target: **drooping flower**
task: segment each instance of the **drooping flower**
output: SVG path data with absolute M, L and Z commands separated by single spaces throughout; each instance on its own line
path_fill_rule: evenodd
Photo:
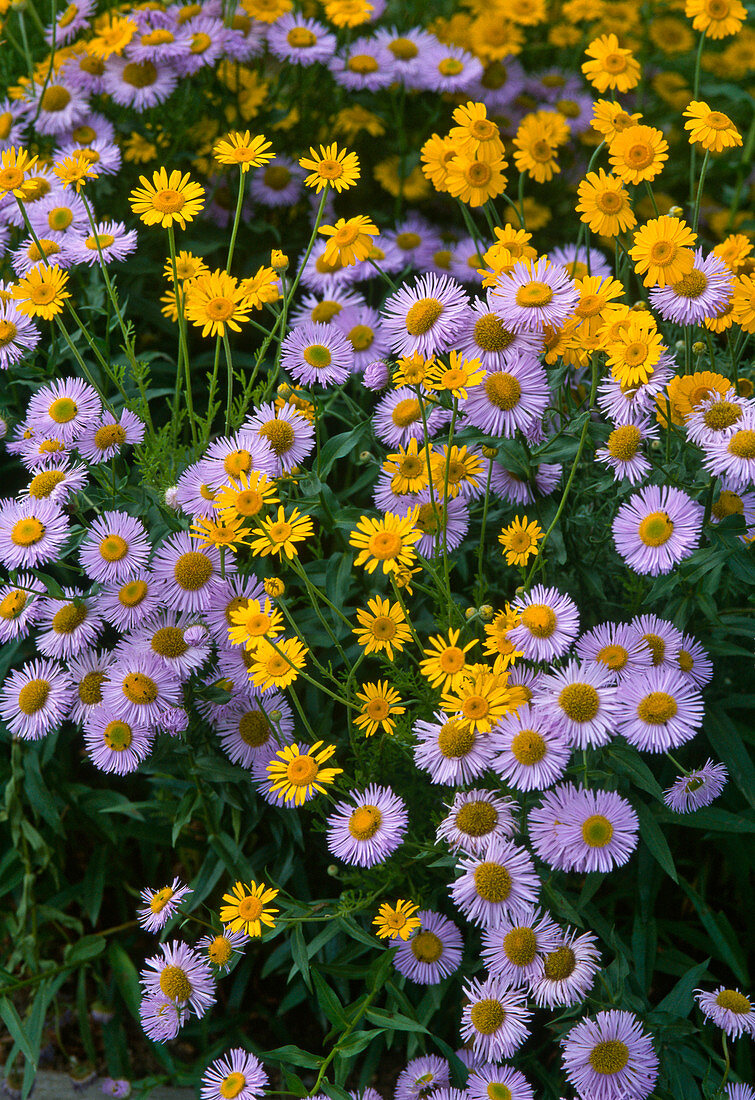
M 140 976 L 141 983 L 146 993 L 152 996 L 161 995 L 174 1002 L 178 1008 L 190 1008 L 200 1019 L 215 1001 L 214 981 L 209 965 L 193 948 L 176 939 L 159 945 L 161 954 L 147 959 Z
M 684 775 L 679 776 L 671 787 L 664 791 L 664 803 L 677 814 L 691 813 L 712 803 L 722 792 L 727 782 L 728 773 L 725 765 L 709 759 L 704 765 Z
M 182 885 L 179 878 L 175 877 L 172 883 L 157 890 L 143 889 L 140 895 L 143 905 L 137 910 L 137 918 L 140 926 L 151 932 L 159 932 L 176 913 L 180 904 L 192 891 L 188 886 Z

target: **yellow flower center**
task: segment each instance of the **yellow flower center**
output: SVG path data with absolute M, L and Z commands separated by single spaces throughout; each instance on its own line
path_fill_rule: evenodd
M 489 1100 L 512 1100 L 512 1094 L 510 1089 L 505 1085 L 499 1082 L 490 1082 L 487 1087 L 486 1092 Z
M 698 298 L 706 289 L 708 285 L 708 279 L 704 273 L 697 269 L 693 268 L 691 272 L 683 276 L 681 280 L 673 284 L 672 290 L 679 296 L 691 299 Z
M 691 654 L 686 650 L 681 650 L 677 658 L 678 665 L 683 672 L 691 672 L 694 667 L 694 660 Z
M 5 320 L 0 320 L 0 348 L 8 346 L 15 338 L 17 334 L 17 327 L 13 322 Z
M 587 683 L 569 683 L 559 693 L 559 704 L 566 715 L 572 721 L 581 723 L 591 721 L 598 713 L 600 702 L 598 693 L 594 687 Z
M 157 28 L 146 34 L 141 37 L 142 44 L 148 46 L 155 46 L 172 43 L 174 40 L 174 35 L 168 30 L 164 28 Z
M 77 686 L 77 690 L 80 701 L 84 704 L 90 706 L 98 705 L 102 700 L 101 684 L 107 679 L 106 672 L 96 670 L 87 673 L 79 682 Z
M 123 752 L 131 746 L 133 739 L 131 727 L 125 722 L 118 720 L 114 720 L 107 725 L 102 735 L 104 744 L 112 751 L 117 752 Z
M 425 930 L 421 930 L 410 940 L 410 947 L 416 959 L 423 963 L 430 964 L 437 961 L 441 956 L 443 952 L 443 945 L 441 940 L 435 933 Z
M 49 406 L 48 413 L 52 420 L 61 424 L 66 423 L 74 419 L 78 412 L 78 407 L 73 399 L 67 397 L 57 399 Z
M 653 725 L 664 725 L 677 714 L 678 706 L 672 695 L 662 691 L 650 693 L 641 700 L 637 707 L 637 716 L 646 723 Z
M 498 822 L 498 813 L 491 803 L 485 801 L 465 802 L 457 811 L 454 821 L 456 828 L 461 832 L 469 836 L 476 837 L 485 836 L 493 830 Z
M 184 638 L 183 630 L 177 627 L 164 627 L 157 630 L 154 634 L 151 641 L 151 648 L 158 655 L 167 658 L 177 658 L 186 653 L 189 647 Z
M 304 27 L 294 27 L 287 33 L 287 41 L 290 46 L 297 49 L 305 49 L 310 48 L 317 43 L 317 37 L 312 31 Z
M 159 981 L 160 989 L 167 998 L 179 1002 L 186 1002 L 191 995 L 192 988 L 186 972 L 180 967 L 173 965 L 169 965 L 162 970 Z
M 200 32 L 192 34 L 192 43 L 190 49 L 193 54 L 197 55 L 205 52 L 212 45 L 212 40 L 210 36 L 205 33 Z
M 635 341 L 626 345 L 623 349 L 623 356 L 625 364 L 630 367 L 636 367 L 645 363 L 648 357 L 650 350 L 649 345 L 642 341 Z
M 553 299 L 553 290 L 548 284 L 534 280 L 516 289 L 516 301 L 519 306 L 524 307 L 541 307 L 547 305 Z
M 239 493 L 234 502 L 233 506 L 236 512 L 242 516 L 253 516 L 259 513 L 264 505 L 264 500 L 262 494 L 255 490 L 249 489 Z
M 586 844 L 591 847 L 604 847 L 609 843 L 613 836 L 614 830 L 610 821 L 604 815 L 596 814 L 587 818 L 583 823 L 581 828 L 582 836 Z
M 53 85 L 45 90 L 41 98 L 41 109 L 46 112 L 52 113 L 64 110 L 71 101 L 71 95 L 67 88 L 61 85 Z
M 122 445 L 126 440 L 126 433 L 120 424 L 104 425 L 95 432 L 94 441 L 97 448 L 103 451 L 113 446 Z
M 667 240 L 660 240 L 653 243 L 648 252 L 650 261 L 657 266 L 662 267 L 667 266 L 674 261 L 679 250 L 677 246 L 672 242 Z
M 0 141 L 6 141 L 9 135 L 14 121 L 13 115 L 9 112 L 4 112 L 0 114 Z
M 452 719 L 444 724 L 438 734 L 438 749 L 445 758 L 458 759 L 469 754 L 475 745 L 475 735 L 473 731 Z
M 627 59 L 625 55 L 616 52 L 612 52 L 605 55 L 602 60 L 602 64 L 605 71 L 610 74 L 618 74 L 624 72 L 627 67 Z
M 28 257 L 33 263 L 37 263 L 42 259 L 61 252 L 61 247 L 55 242 L 44 238 L 39 241 L 39 248 L 36 242 L 32 243 L 27 250 Z
M 174 189 L 167 188 L 156 192 L 152 197 L 152 205 L 158 211 L 165 214 L 171 214 L 176 213 L 184 207 L 186 201 L 183 195 Z
M 237 477 L 241 473 L 248 473 L 251 468 L 251 455 L 246 449 L 231 452 L 224 458 L 224 471 L 232 477 Z
M 48 471 L 44 471 L 33 478 L 29 486 L 29 496 L 39 499 L 48 497 L 59 484 L 65 480 L 65 472 L 58 470 L 52 470 Z
M 742 412 L 741 406 L 724 400 L 722 400 L 706 409 L 703 415 L 703 420 L 707 428 L 716 431 L 720 431 L 731 426 L 741 418 Z
M 519 731 L 512 740 L 511 747 L 512 753 L 520 764 L 527 766 L 532 766 L 540 762 L 547 755 L 547 743 L 541 734 L 531 729 Z
M 267 439 L 274 452 L 279 456 L 291 449 L 295 441 L 295 435 L 294 430 L 289 422 L 275 418 L 266 422 L 259 430 L 259 434 Z
M 379 831 L 382 821 L 382 814 L 379 808 L 373 805 L 365 805 L 354 810 L 349 818 L 348 828 L 349 832 L 356 840 L 363 841 L 371 839 Z
M 727 115 L 717 111 L 712 111 L 704 118 L 704 124 L 710 128 L 718 131 L 725 130 L 732 126 L 731 121 Z
M 366 325 L 357 325 L 350 330 L 348 335 L 353 347 L 354 351 L 363 351 L 369 349 L 372 345 L 374 341 L 374 332 L 372 328 Z
M 744 510 L 744 502 L 740 496 L 728 490 L 722 490 L 717 500 L 713 505 L 712 512 L 715 517 L 720 520 L 729 515 L 739 514 L 743 514 Z
M 640 429 L 630 424 L 618 428 L 610 433 L 606 447 L 610 455 L 620 461 L 628 461 L 635 456 L 639 448 L 641 437 Z
M 446 76 L 455 76 L 462 72 L 464 67 L 461 60 L 450 57 L 444 59 L 439 63 L 438 68 L 441 75 Z
M 623 206 L 623 199 L 620 192 L 607 190 L 599 193 L 595 196 L 595 201 L 598 208 L 602 213 L 609 214 L 616 214 Z
M 152 913 L 158 914 L 163 910 L 174 895 L 174 891 L 170 887 L 166 886 L 155 893 L 149 903 Z
M 235 307 L 233 300 L 224 296 L 219 296 L 210 300 L 205 303 L 205 311 L 208 318 L 214 321 L 223 321 L 227 320 L 233 315 Z
M 72 23 L 78 13 L 78 7 L 75 3 L 70 3 L 58 21 L 59 28 L 64 29 Z
M 513 885 L 510 874 L 504 866 L 492 861 L 484 861 L 474 870 L 474 880 L 476 892 L 483 900 L 494 903 L 504 902 L 509 896 Z
M 394 621 L 388 616 L 377 616 L 370 625 L 369 629 L 375 639 L 382 641 L 388 641 L 394 638 L 397 631 L 397 627 Z
M 391 414 L 391 418 L 395 426 L 403 428 L 409 426 L 421 418 L 421 408 L 418 400 L 413 398 L 404 398 L 398 402 L 394 407 Z
M 433 256 L 433 261 L 435 265 L 444 269 L 449 269 L 452 255 L 451 251 L 447 249 L 442 249 L 435 252 Z
M 253 748 L 259 747 L 267 743 L 270 737 L 271 730 L 266 716 L 259 710 L 250 710 L 240 717 L 239 724 L 239 735 L 246 745 Z
M 17 589 L 8 593 L 0 602 L 0 618 L 7 620 L 14 620 L 19 617 L 25 606 L 28 600 L 27 594 L 22 590 Z
M 328 347 L 321 344 L 313 344 L 304 349 L 302 354 L 305 361 L 316 370 L 321 370 L 327 368 L 332 363 L 332 356 Z
M 658 635 L 650 633 L 643 635 L 643 639 L 651 650 L 652 654 L 652 663 L 654 667 L 660 666 L 663 662 L 665 655 L 666 645 L 664 640 Z
M 517 966 L 523 967 L 532 963 L 537 953 L 537 940 L 534 931 L 528 927 L 521 927 L 510 930 L 505 936 L 503 942 L 503 950 L 510 962 Z
M 663 545 L 670 539 L 674 530 L 674 525 L 667 513 L 659 510 L 644 517 L 639 526 L 638 533 L 641 540 L 645 545 L 656 547 Z
M 395 244 L 402 250 L 407 251 L 417 248 L 421 243 L 422 239 L 419 234 L 412 232 L 404 232 L 397 235 Z
M 263 911 L 263 904 L 260 898 L 252 895 L 243 898 L 238 905 L 239 916 L 246 921 L 254 921 L 258 920 Z
M 533 636 L 543 639 L 550 637 L 556 629 L 557 619 L 554 611 L 546 605 L 538 604 L 531 604 L 521 612 L 521 622 Z
M 154 680 L 142 673 L 134 672 L 126 675 L 122 682 L 122 692 L 129 701 L 139 706 L 152 704 L 157 700 L 159 693 L 158 686 Z
M 43 679 L 33 679 L 28 682 L 20 689 L 17 700 L 17 704 L 20 711 L 28 716 L 36 713 L 44 707 L 51 689 L 50 683 Z
M 529 152 L 533 160 L 540 163 L 544 163 L 550 160 L 553 155 L 553 150 L 551 145 L 544 139 L 538 139 L 533 141 L 530 147 Z M 536 304 L 528 302 L 521 302 L 518 304 Z M 550 302 L 550 297 L 545 300 Z
M 113 562 L 122 560 L 128 552 L 128 543 L 120 536 L 116 534 L 110 534 L 100 542 L 99 549 L 102 558 L 106 561 Z
M 186 591 L 196 591 L 200 589 L 208 582 L 213 572 L 213 566 L 211 560 L 205 555 L 196 551 L 190 551 L 181 555 L 176 561 L 174 567 L 174 578 L 180 587 Z
M 595 1072 L 605 1076 L 618 1074 L 627 1064 L 629 1060 L 629 1050 L 626 1044 L 619 1040 L 607 1040 L 596 1044 L 589 1054 L 589 1062 Z
M 617 644 L 611 644 L 601 648 L 597 655 L 597 659 L 603 663 L 613 671 L 620 671 L 626 666 L 628 659 L 628 652 L 624 647 Z
M 377 60 L 373 56 L 366 54 L 356 54 L 351 57 L 348 62 L 347 67 L 350 71 L 360 74 L 366 74 L 378 71 L 379 67 Z
M 571 976 L 576 966 L 576 957 L 573 950 L 565 945 L 545 955 L 544 968 L 545 977 L 551 981 L 562 981 Z
M 739 458 L 746 460 L 751 460 L 755 458 L 755 430 L 740 430 L 735 433 L 730 440 L 727 448 L 730 453 Z
M 377 697 L 369 701 L 365 709 L 368 716 L 375 721 L 381 721 L 389 715 L 390 711 L 389 704 L 385 698 Z
M 500 1002 L 495 999 L 484 999 L 473 1005 L 470 1011 L 470 1019 L 472 1024 L 477 1032 L 484 1035 L 490 1035 L 496 1033 L 504 1023 L 507 1014 Z
M 394 38 L 388 47 L 391 52 L 397 61 L 410 61 L 420 52 L 410 38 Z
M 139 605 L 147 595 L 149 590 L 146 582 L 140 578 L 127 583 L 120 588 L 118 595 L 118 599 L 122 606 L 129 608 L 135 607 Z
M 445 526 L 443 513 L 444 509 L 439 508 L 439 505 L 427 502 L 420 505 L 415 522 L 416 527 L 427 534 L 433 534 L 437 532 L 439 525 L 441 528 Z
M 463 650 L 458 647 L 449 647 L 441 653 L 438 659 L 439 668 L 445 673 L 450 674 L 460 671 L 464 666 L 465 662 L 465 656 Z
M 235 1071 L 224 1078 L 220 1086 L 220 1095 L 226 1100 L 232 1100 L 238 1096 L 246 1086 L 246 1079 L 244 1075 L 239 1072 Z
M 371 536 L 368 545 L 368 549 L 371 555 L 380 560 L 386 560 L 394 558 L 400 553 L 403 547 L 403 543 L 400 535 L 393 531 L 381 531 Z
M 490 312 L 480 316 L 474 327 L 474 340 L 483 351 L 496 352 L 506 349 L 515 340 L 515 335 L 507 330 L 500 319 L 494 313 Z
M 5 191 L 17 189 L 24 179 L 24 172 L 20 169 L 13 166 L 0 170 L 0 190 Z
M 293 528 L 291 524 L 286 522 L 278 522 L 269 526 L 267 530 L 268 536 L 272 543 L 284 544 L 291 536 L 293 532 Z
M 474 187 L 483 187 L 489 183 L 493 173 L 490 165 L 484 162 L 475 160 L 468 163 L 464 170 L 464 175 L 467 182 Z
M 440 317 L 444 310 L 444 304 L 435 297 L 427 297 L 419 300 L 412 305 L 408 311 L 405 322 L 406 330 L 409 335 L 416 336 L 427 333 Z
M 12 530 L 11 534 L 11 538 L 14 544 L 20 546 L 27 547 L 35 544 L 41 540 L 45 533 L 45 527 L 40 521 L 33 517 L 28 517 L 17 521 Z
M 85 605 L 68 604 L 57 611 L 53 617 L 52 622 L 52 627 L 55 633 L 60 634 L 71 634 L 86 620 L 88 612 Z
M 216 936 L 207 949 L 207 954 L 211 961 L 217 966 L 223 966 L 230 960 L 232 953 L 232 948 L 228 939 L 222 936 Z
M 750 1013 L 752 1006 L 748 998 L 739 991 L 731 989 L 724 989 L 716 996 L 716 1004 L 725 1009 L 738 1015 L 740 1014 L 745 1015 Z
M 639 170 L 645 169 L 653 162 L 654 156 L 654 151 L 651 145 L 640 142 L 632 145 L 625 151 L 625 161 L 629 167 Z
M 131 62 L 125 66 L 122 74 L 122 78 L 124 82 L 136 88 L 143 88 L 151 86 L 156 82 L 158 74 L 155 66 L 149 61 L 145 61 L 140 63 Z M 163 195 L 169 192 L 162 192 Z
M 288 763 L 286 775 L 289 781 L 293 786 L 305 787 L 312 783 L 316 778 L 319 770 L 317 762 L 311 755 L 298 755 L 293 760 Z
M 317 304 L 311 312 L 311 319 L 318 323 L 327 323 L 340 313 L 343 307 L 337 302 L 330 300 L 325 300 Z
M 505 371 L 497 371 L 487 375 L 483 384 L 488 399 L 493 406 L 503 411 L 513 410 L 518 404 L 521 398 L 521 386 L 518 380 L 511 374 Z

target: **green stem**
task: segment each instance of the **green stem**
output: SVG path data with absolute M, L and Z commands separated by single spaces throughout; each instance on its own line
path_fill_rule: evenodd
M 699 97 L 699 90 L 701 70 L 701 63 L 706 34 L 705 30 L 701 34 L 696 55 L 696 60 L 694 72 L 692 101 L 696 101 Z M 695 190 L 696 161 L 697 151 L 694 142 L 691 146 L 690 159 L 689 192 L 689 204 L 691 208 L 694 202 Z
M 231 415 L 233 396 L 233 369 L 232 356 L 229 342 L 227 332 L 224 330 L 222 338 L 226 363 L 226 377 L 227 381 L 226 396 L 225 431 L 226 436 L 230 435 L 231 421 Z
M 493 459 L 489 459 L 489 464 L 484 499 L 480 539 L 478 549 L 477 578 L 475 602 L 476 606 L 480 605 L 485 592 L 485 583 L 483 573 L 483 560 L 487 519 L 488 514 L 493 467 Z
M 700 207 L 705 177 L 710 157 L 710 152 L 706 149 L 700 173 L 700 176 L 695 200 L 692 225 L 692 229 L 696 233 L 698 228 Z
M 226 263 L 226 270 L 230 275 L 230 270 L 235 248 L 236 239 L 240 222 L 244 193 L 246 177 L 246 172 L 240 171 L 239 176 L 238 193 L 234 221 L 228 251 Z
M 173 226 L 169 225 L 167 229 L 179 328 L 179 349 L 177 359 L 177 372 L 176 393 L 180 395 L 180 384 L 179 380 L 182 364 L 184 368 L 185 392 L 186 404 L 193 444 L 196 448 L 198 442 L 197 437 L 191 383 L 191 371 L 189 358 L 183 288 L 179 281 L 177 269 L 175 241 L 175 234 Z

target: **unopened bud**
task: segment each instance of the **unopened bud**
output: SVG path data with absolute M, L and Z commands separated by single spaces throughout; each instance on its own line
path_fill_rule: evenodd
M 479 609 L 479 613 L 482 620 L 486 622 L 491 621 L 494 615 L 494 608 L 488 604 L 483 604 Z
M 329 864 L 326 870 L 327 874 L 332 877 L 338 877 L 339 871 L 338 865 L 333 864 Z
M 646 309 L 646 303 L 642 300 L 638 300 L 633 303 L 630 308 L 630 311 L 636 312 L 645 311 Z
M 753 393 L 753 382 L 748 378 L 742 378 L 737 378 L 737 386 L 739 395 L 746 398 L 752 397 Z
M 524 586 L 518 586 L 515 590 L 515 595 L 517 596 L 521 596 L 525 594 L 525 590 Z
M 164 495 L 165 504 L 173 510 L 178 510 L 179 506 L 178 499 L 178 490 L 177 486 L 173 486 L 166 489 Z
M 477 613 L 477 609 L 474 607 L 468 607 L 465 611 L 465 616 L 467 620 L 472 619 Z
M 374 460 L 373 454 L 368 450 L 364 450 L 359 453 L 358 457 L 358 461 L 362 464 L 366 464 Z
M 675 350 L 680 351 L 678 352 L 684 351 L 685 347 L 685 343 L 682 339 L 675 342 Z
M 289 258 L 285 253 L 280 250 L 271 250 L 271 267 L 277 272 L 281 272 L 286 270 L 289 264 Z
M 698 355 L 702 354 L 705 350 L 705 343 L 701 341 L 695 341 L 692 345 L 692 350 L 694 354 Z
M 481 450 L 484 457 L 488 459 L 493 459 L 497 456 L 498 452 L 498 448 L 494 446 L 488 445 L 482 445 Z
M 671 207 L 668 212 L 668 216 L 676 218 L 682 218 L 684 213 L 682 208 L 676 205 Z
M 285 591 L 285 584 L 280 578 L 274 577 L 264 579 L 263 586 L 267 595 L 274 598 L 282 596 Z

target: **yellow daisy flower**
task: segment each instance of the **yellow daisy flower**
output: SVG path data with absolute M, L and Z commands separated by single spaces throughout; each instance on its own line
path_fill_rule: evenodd
M 385 653 L 389 660 L 393 660 L 394 652 L 401 652 L 405 644 L 411 640 L 411 632 L 403 610 L 398 602 L 391 603 L 389 599 L 378 596 L 367 601 L 367 610 L 357 609 L 357 619 L 360 625 L 353 629 L 359 644 L 364 648 L 366 656 L 375 653 Z
M 668 144 L 661 131 L 652 126 L 629 126 L 614 137 L 608 146 L 609 158 L 615 175 L 625 183 L 642 183 L 647 180 L 653 180 L 661 172 L 668 158 Z
M 473 666 L 458 688 L 452 693 L 447 693 L 442 696 L 442 708 L 450 714 L 456 714 L 466 727 L 474 732 L 487 733 L 504 714 L 513 709 L 511 690 L 507 687 L 505 677 L 495 674 L 485 666 Z
M 255 686 L 264 691 L 271 687 L 283 689 L 295 681 L 306 662 L 306 656 L 309 651 L 298 639 L 278 639 L 274 645 L 267 639 L 262 639 L 252 654 L 252 662 L 249 669 L 249 678 Z
M 360 177 L 359 159 L 356 154 L 339 148 L 335 142 L 327 146 L 320 145 L 318 152 L 314 147 L 310 147 L 310 157 L 305 156 L 299 159 L 299 165 L 311 173 L 304 180 L 305 185 L 314 189 L 319 193 L 324 187 L 329 186 L 340 192 L 354 186 Z
M 362 516 L 355 530 L 351 532 L 348 543 L 359 551 L 355 559 L 355 566 L 363 565 L 368 573 L 373 573 L 380 564 L 385 574 L 412 567 L 416 558 L 415 544 L 422 538 L 422 532 L 415 527 L 416 512 L 413 511 L 403 518 L 389 512 L 379 519 Z
M 273 598 L 278 598 L 285 594 L 286 588 L 285 584 L 282 579 L 275 577 L 265 578 L 263 585 L 266 594 Z
M 661 287 L 678 282 L 694 268 L 694 247 L 698 236 L 684 221 L 674 217 L 663 216 L 649 221 L 634 234 L 634 245 L 629 251 L 629 255 L 635 263 L 637 274 L 644 274 L 644 285 Z
M 235 278 L 222 270 L 216 270 L 208 274 L 199 276 L 185 284 L 185 311 L 187 319 L 195 326 L 202 329 L 202 336 L 225 336 L 227 329 L 237 332 L 241 331 L 240 322 L 246 322 L 251 308 L 244 291 Z
M 176 257 L 176 271 L 178 278 L 182 283 L 196 278 L 201 275 L 210 274 L 210 269 L 202 257 L 196 256 L 187 250 L 180 250 Z M 174 275 L 172 261 L 168 257 L 163 271 L 164 277 L 172 283 L 174 282 Z
M 188 173 L 182 175 L 180 171 L 174 170 L 168 175 L 167 170 L 163 167 L 153 173 L 151 182 L 144 176 L 138 177 L 142 186 L 131 191 L 129 199 L 133 212 L 139 215 L 143 223 L 149 226 L 159 224 L 165 229 L 177 223 L 182 229 L 203 209 L 204 188 L 190 179 Z
M 372 4 L 365 0 L 326 0 L 324 7 L 326 18 L 336 27 L 354 27 L 362 25 L 369 20 L 374 9 Z
M 459 144 L 459 152 L 463 155 L 485 162 L 499 165 L 504 157 L 504 148 L 498 125 L 487 118 L 487 109 L 484 103 L 468 101 L 465 105 L 456 108 L 452 116 L 457 125 L 450 129 L 449 136 Z
M 260 522 L 259 533 L 251 544 L 252 553 L 256 556 L 264 556 L 271 554 L 280 556 L 284 553 L 290 561 L 298 555 L 298 548 L 295 544 L 303 541 L 314 534 L 313 524 L 309 516 L 302 515 L 295 506 L 287 517 L 283 505 L 278 507 L 277 518 L 267 517 Z
M 408 940 L 413 931 L 421 926 L 421 920 L 414 915 L 418 911 L 419 906 L 410 901 L 399 899 L 394 906 L 388 903 L 384 903 L 379 907 L 378 914 L 372 922 L 376 927 L 376 935 L 382 939 L 386 938 Z
M 395 388 L 416 385 L 424 381 L 428 368 L 434 363 L 434 358 L 426 359 L 416 351 L 413 355 L 399 357 L 396 368 L 392 377 L 392 383 Z
M 248 130 L 243 132 L 235 131 L 228 133 L 226 137 L 214 145 L 213 152 L 216 161 L 222 165 L 239 167 L 243 175 L 252 168 L 259 167 L 275 158 L 276 154 L 265 151 L 271 148 L 272 143 L 266 140 L 264 135 L 251 136 Z
M 373 247 L 372 236 L 378 235 L 379 230 L 366 215 L 357 215 L 347 219 L 339 218 L 334 226 L 326 225 L 320 227 L 318 232 L 330 238 L 323 254 L 326 263 L 333 263 L 337 258 L 343 267 L 352 266 L 368 258 Z
M 509 639 L 507 634 L 520 623 L 520 614 L 507 604 L 505 610 L 498 612 L 491 623 L 483 627 L 486 636 L 483 646 L 483 651 L 486 655 L 495 657 L 494 670 L 498 672 L 505 670 L 509 665 L 513 665 L 517 659 L 523 655 Z
M 327 745 L 322 741 L 317 741 L 304 753 L 300 752 L 298 745 L 294 744 L 279 750 L 276 755 L 267 765 L 267 771 L 270 778 L 269 793 L 279 793 L 286 802 L 293 802 L 298 807 L 316 793 L 325 793 L 325 784 L 331 784 L 337 775 L 343 773 L 341 768 L 323 768 L 322 766 L 335 752 L 335 745 Z
M 708 104 L 702 101 L 691 101 L 682 114 L 688 119 L 684 128 L 690 131 L 689 138 L 690 143 L 699 144 L 704 150 L 719 153 L 726 149 L 742 145 L 742 137 L 734 123 L 726 114 L 711 109 Z
M 692 25 L 695 30 L 706 33 L 708 39 L 716 40 L 736 34 L 741 28 L 747 17 L 746 9 L 740 0 L 686 0 L 685 15 L 693 20 Z
M 427 466 L 424 450 L 420 453 L 418 441 L 413 437 L 406 448 L 399 447 L 399 451 L 388 455 L 382 466 L 383 471 L 391 475 L 390 487 L 394 493 L 403 494 L 413 494 L 419 492 L 428 485 L 428 477 Z
M 249 937 L 261 937 L 263 925 L 270 928 L 275 927 L 273 915 L 280 911 L 275 908 L 265 908 L 278 894 L 280 890 L 266 887 L 264 883 L 258 884 L 252 880 L 248 886 L 239 880 L 234 886 L 231 893 L 223 895 L 223 901 L 229 903 L 220 909 L 219 917 L 223 924 L 229 926 L 232 932 L 244 931 Z
M 216 490 L 212 501 L 213 507 L 220 510 L 220 517 L 225 523 L 235 516 L 247 518 L 258 515 L 268 504 L 279 503 L 279 499 L 276 495 L 276 484 L 265 475 L 253 469 L 248 475 L 242 471 L 226 485 Z
M 426 659 L 420 662 L 420 671 L 434 688 L 439 688 L 444 692 L 457 691 L 466 675 L 467 669 L 466 653 L 477 644 L 477 639 L 473 640 L 463 647 L 458 644 L 460 633 L 459 629 L 450 628 L 446 639 L 441 635 L 429 637 L 429 646 L 422 652 Z
M 199 541 L 200 548 L 212 546 L 229 547 L 234 553 L 238 546 L 248 545 L 249 528 L 244 526 L 242 518 L 234 515 L 228 519 L 217 522 L 205 517 L 197 519 L 190 529 L 191 536 Z
M 482 206 L 489 200 L 501 194 L 506 189 L 507 179 L 502 170 L 508 165 L 502 156 L 496 164 L 463 155 L 456 155 L 449 161 L 445 181 L 445 190 L 454 197 L 474 208 Z
M 395 729 L 394 716 L 405 714 L 406 708 L 398 704 L 402 702 L 399 692 L 391 687 L 384 680 L 373 683 L 362 683 L 362 692 L 357 692 L 356 696 L 362 703 L 359 715 L 354 719 L 354 724 L 368 736 L 373 736 L 379 729 L 392 736 Z
M 0 154 L 0 195 L 11 193 L 22 200 L 25 196 L 23 186 L 26 175 L 38 160 L 38 156 L 32 156 L 24 149 L 11 148 L 3 150 Z
M 661 334 L 657 331 L 654 320 L 650 315 L 630 314 L 627 325 L 623 327 L 618 338 L 607 343 L 607 364 L 611 369 L 612 375 L 623 387 L 628 388 L 647 382 L 653 374 L 662 353 L 666 350 Z
M 449 366 L 437 361 L 428 368 L 425 375 L 424 383 L 427 388 L 434 391 L 448 391 L 457 399 L 466 400 L 468 396 L 467 387 L 471 387 L 479 384 L 485 376 L 486 372 L 478 359 L 465 359 L 462 354 L 456 351 L 451 351 L 449 357 Z
M 636 218 L 632 210 L 628 193 L 619 178 L 606 174 L 603 169 L 588 174 L 578 187 L 579 202 L 576 207 L 582 221 L 588 225 L 591 231 L 601 236 L 612 237 L 636 225 Z
M 244 293 L 246 305 L 252 308 L 261 308 L 265 304 L 277 301 L 281 297 L 280 290 L 280 279 L 272 267 L 261 266 L 255 274 L 241 281 L 240 288 Z
M 475 490 L 484 480 L 484 466 L 482 460 L 463 445 L 459 447 L 452 445 L 450 451 L 446 444 L 441 449 L 432 451 L 430 462 L 433 485 L 439 494 L 445 494 L 449 498 L 456 498 L 465 485 Z
M 51 267 L 39 263 L 29 271 L 26 276 L 11 287 L 11 294 L 20 312 L 29 317 L 40 317 L 46 320 L 51 320 L 63 311 L 65 300 L 72 296 L 65 289 L 69 276 L 56 265 Z
M 602 35 L 590 42 L 585 52 L 590 60 L 582 64 L 581 68 L 587 79 L 600 93 L 605 93 L 609 89 L 624 93 L 637 86 L 640 78 L 640 66 L 629 49 L 621 48 L 616 34 Z
M 269 599 L 264 600 L 264 607 L 260 600 L 247 599 L 244 606 L 231 610 L 228 614 L 233 625 L 228 628 L 229 641 L 234 645 L 243 645 L 251 652 L 255 651 L 263 638 L 275 638 L 282 632 L 284 621 L 282 613 L 273 607 Z
M 98 178 L 99 173 L 95 168 L 91 159 L 84 150 L 76 150 L 72 155 L 54 164 L 53 169 L 54 173 L 62 182 L 66 190 L 71 185 L 79 194 L 87 180 Z
M 508 565 L 525 566 L 530 558 L 537 555 L 538 551 L 537 543 L 542 539 L 544 532 L 536 521 L 528 521 L 526 514 L 523 518 L 516 517 L 509 526 L 503 528 L 498 538 L 499 543 L 504 547 L 503 551 Z
M 610 142 L 616 134 L 621 132 L 631 126 L 639 123 L 642 117 L 641 113 L 630 114 L 619 104 L 612 101 L 599 99 L 593 103 L 593 116 L 591 120 L 592 129 L 602 136 L 605 140 Z

